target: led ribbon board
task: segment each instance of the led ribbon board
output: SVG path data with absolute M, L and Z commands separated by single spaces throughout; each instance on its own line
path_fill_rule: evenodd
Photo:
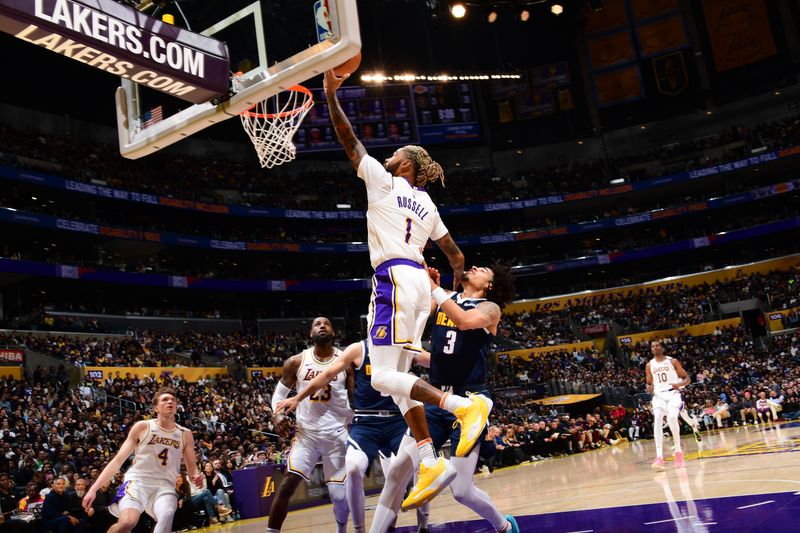
M 225 43 L 157 20 L 112 0 L 0 0 L 0 30 L 23 40 L 112 74 L 193 103 L 202 103 L 228 92 L 230 71 L 228 50 Z

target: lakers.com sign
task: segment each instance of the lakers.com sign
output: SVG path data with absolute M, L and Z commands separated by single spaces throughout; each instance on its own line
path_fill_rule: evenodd
M 221 42 L 157 20 L 113 0 L 0 0 L 0 29 L 20 39 L 117 76 L 194 103 L 202 103 L 227 92 L 229 83 L 229 59 L 227 46 Z

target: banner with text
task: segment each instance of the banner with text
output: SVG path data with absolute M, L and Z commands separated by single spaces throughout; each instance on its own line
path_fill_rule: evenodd
M 1 0 L 0 5 L 0 30 L 25 41 L 114 75 L 193 103 L 203 103 L 228 91 L 230 69 L 227 45 L 222 42 L 161 21 L 114 0 Z
M 84 378 L 99 381 L 118 378 L 123 379 L 127 377 L 140 379 L 146 376 L 158 380 L 168 377 L 178 376 L 187 381 L 194 382 L 204 379 L 213 379 L 217 377 L 229 375 L 226 367 L 126 367 L 104 366 L 83 366 Z
M 8 348 L 0 348 L 0 361 L 8 363 L 23 363 L 24 357 L 24 349 Z

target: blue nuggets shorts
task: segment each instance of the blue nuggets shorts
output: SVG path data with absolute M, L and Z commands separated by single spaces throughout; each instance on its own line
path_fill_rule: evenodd
M 392 453 L 396 453 L 403 437 L 408 428 L 405 419 L 399 414 L 392 416 L 356 415 L 350 428 L 347 445 L 362 451 L 368 456 L 370 466 L 380 452 L 387 457 Z

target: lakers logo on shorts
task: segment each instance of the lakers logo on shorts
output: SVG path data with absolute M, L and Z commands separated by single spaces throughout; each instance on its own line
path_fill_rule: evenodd
M 387 334 L 387 327 L 385 326 L 379 326 L 376 331 L 374 335 L 374 338 L 378 339 L 382 339 L 386 338 Z

